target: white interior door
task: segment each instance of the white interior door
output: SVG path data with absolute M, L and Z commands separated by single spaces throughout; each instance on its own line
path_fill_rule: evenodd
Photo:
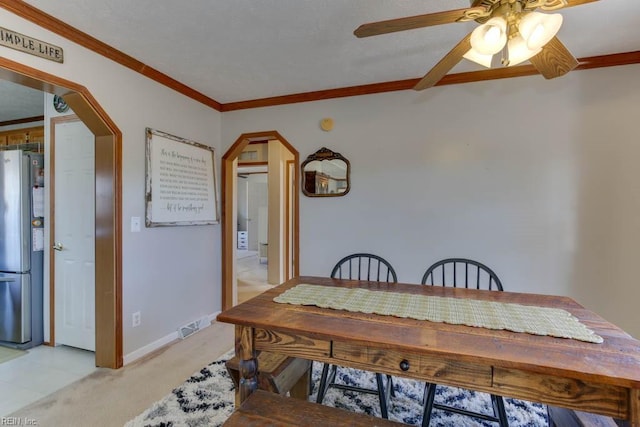
M 56 123 L 54 133 L 54 199 L 54 245 L 55 325 L 55 343 L 95 351 L 95 195 L 95 167 L 94 163 L 95 137 L 81 121 Z

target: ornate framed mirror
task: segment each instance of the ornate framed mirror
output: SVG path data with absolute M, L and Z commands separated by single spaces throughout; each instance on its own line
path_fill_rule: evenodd
M 350 188 L 350 162 L 340 154 L 323 147 L 323 148 L 308 156 L 301 166 L 302 186 L 302 191 L 306 196 L 313 197 L 336 197 L 343 196 L 349 192 Z

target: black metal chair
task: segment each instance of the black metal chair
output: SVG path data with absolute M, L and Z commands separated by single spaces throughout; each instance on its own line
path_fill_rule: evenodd
M 331 273 L 331 278 L 387 282 L 397 282 L 397 275 L 389 262 L 379 256 L 366 253 L 357 253 L 342 258 L 334 267 Z M 387 382 L 385 386 L 383 374 L 375 373 L 377 389 L 364 388 L 336 382 L 338 366 L 325 363 L 323 367 L 316 402 L 321 404 L 329 388 L 334 388 L 351 391 L 379 395 L 380 409 L 382 418 L 388 418 L 388 397 L 394 395 L 391 375 L 386 375 Z
M 494 271 L 480 262 L 461 258 L 449 258 L 437 262 L 428 268 L 422 278 L 423 285 L 460 287 L 503 291 L 502 283 Z M 429 425 L 433 408 L 498 423 L 502 427 L 508 427 L 508 420 L 502 396 L 490 394 L 494 414 L 490 415 L 471 411 L 457 407 L 434 402 L 437 384 L 426 382 L 424 396 L 424 408 L 422 426 L 428 427 Z

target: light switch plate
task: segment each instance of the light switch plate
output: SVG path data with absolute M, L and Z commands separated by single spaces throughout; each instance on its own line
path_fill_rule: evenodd
M 131 217 L 131 232 L 140 232 L 141 230 L 141 218 L 139 217 Z

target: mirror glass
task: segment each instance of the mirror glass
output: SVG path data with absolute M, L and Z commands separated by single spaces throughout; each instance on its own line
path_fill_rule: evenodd
M 308 157 L 301 165 L 302 173 L 302 190 L 304 194 L 310 197 L 335 197 L 345 195 L 350 189 L 350 162 L 340 154 L 323 147 L 319 150 Z

